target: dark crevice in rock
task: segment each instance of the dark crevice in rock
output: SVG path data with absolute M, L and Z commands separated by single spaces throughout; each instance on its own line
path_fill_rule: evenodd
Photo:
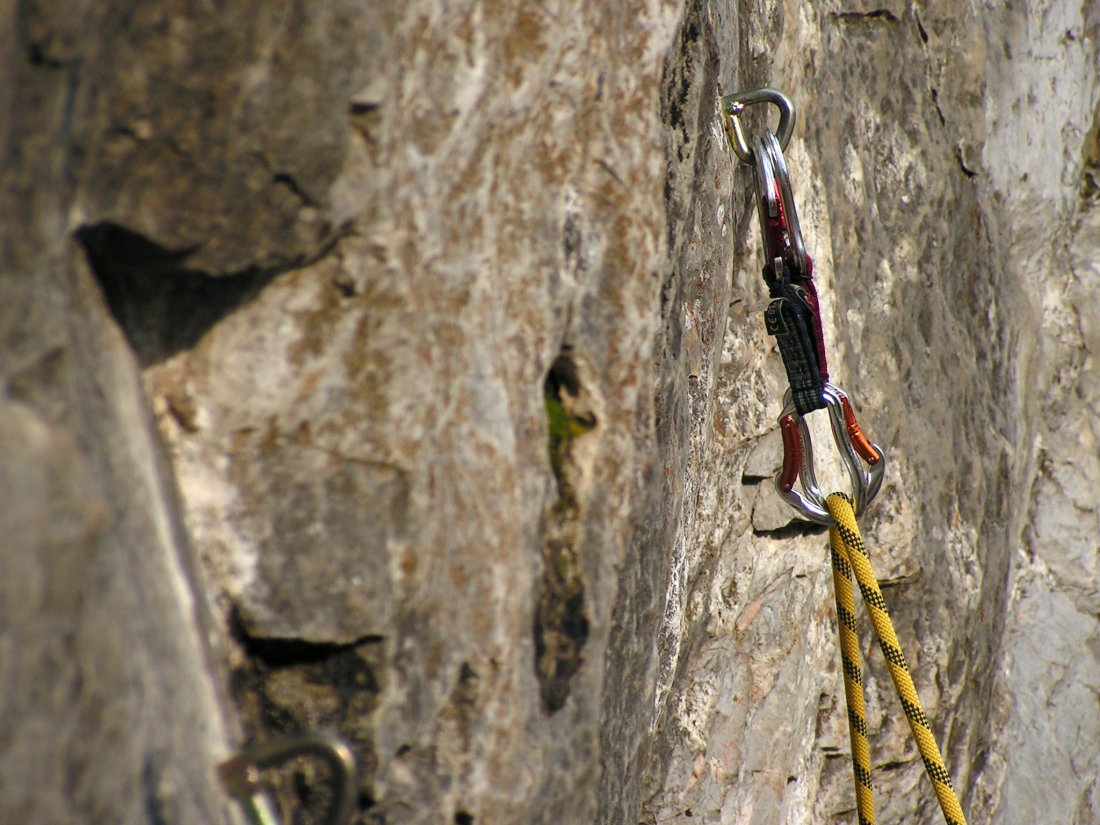
M 946 119 L 939 102 L 939 95 L 937 87 L 930 87 L 930 92 L 941 126 L 946 126 Z
M 346 642 L 321 642 L 295 638 L 255 636 L 249 631 L 245 620 L 238 609 L 232 608 L 228 618 L 230 635 L 252 662 L 271 668 L 287 667 L 319 663 L 345 652 L 355 650 L 367 645 L 378 645 L 385 641 L 383 636 L 372 634 L 365 635 Z
M 664 183 L 663 190 L 664 204 L 669 205 L 673 204 L 675 192 L 674 179 L 675 173 L 671 164 L 669 164 Z M 673 221 L 668 221 L 668 225 L 666 230 L 669 249 L 675 249 L 677 241 L 676 230 L 676 225 Z M 662 297 L 661 311 L 663 315 L 667 307 L 667 284 L 662 287 Z
M 828 531 L 828 527 L 811 522 L 796 520 L 780 528 L 773 530 L 753 530 L 753 536 L 778 540 L 786 540 L 797 537 L 822 535 Z
M 252 638 L 237 632 L 237 638 L 248 655 L 268 667 L 274 668 L 321 663 L 345 652 L 355 650 L 364 645 L 379 644 L 384 641 L 383 637 L 375 635 L 364 636 L 347 643 L 338 643 L 316 642 L 290 638 Z
M 680 43 L 680 54 L 683 62 L 675 64 L 676 73 L 674 77 L 665 77 L 662 81 L 662 97 L 663 119 L 672 129 L 681 130 L 681 144 L 688 144 L 693 138 L 688 132 L 688 124 L 685 110 L 689 107 L 694 75 L 693 65 L 694 57 L 694 46 L 702 35 L 698 19 L 694 16 L 689 16 L 685 21 Z M 671 71 L 673 64 L 666 63 L 665 72 Z
M 977 172 L 967 166 L 964 160 L 961 146 L 956 145 L 954 152 L 959 167 L 966 177 L 973 178 L 977 176 Z
M 27 51 L 29 63 L 33 66 L 50 69 L 65 68 L 66 62 L 47 55 L 46 48 L 42 43 L 32 42 L 28 44 Z
M 142 780 L 142 789 L 148 825 L 167 825 L 175 819 L 166 812 L 166 807 L 161 793 L 162 779 L 157 757 L 152 753 L 146 753 L 143 761 Z
M 875 767 L 880 771 L 885 772 L 907 769 L 912 764 L 912 760 L 889 760 Z
M 1094 113 L 1091 125 L 1083 140 L 1082 153 L 1083 159 L 1081 176 L 1080 195 L 1084 200 L 1096 200 L 1100 194 L 1100 107 Z
M 316 200 L 310 197 L 302 188 L 296 179 L 291 175 L 284 173 L 277 173 L 272 177 L 272 182 L 285 188 L 289 191 L 306 206 L 318 207 L 319 205 Z
M 557 510 L 563 515 L 568 511 L 575 509 L 575 493 L 567 469 L 573 442 L 578 437 L 594 429 L 597 423 L 594 415 L 583 410 L 583 405 L 580 401 L 582 393 L 576 365 L 566 349 L 551 366 L 544 383 L 544 399 L 548 422 L 548 451 L 552 470 L 557 484 L 558 496 Z
M 360 790 L 357 796 L 357 805 L 359 810 L 363 812 L 369 811 L 377 805 L 378 800 L 369 793 Z M 368 818 L 366 821 L 373 822 L 376 820 Z
M 900 22 L 896 14 L 889 10 L 881 8 L 863 12 L 859 11 L 836 12 L 829 15 L 834 19 L 847 23 L 856 22 L 868 22 L 881 20 L 886 22 L 895 23 Z
M 542 547 L 543 571 L 534 618 L 535 666 L 544 711 L 551 715 L 564 706 L 571 690 L 571 681 L 583 662 L 582 653 L 590 629 L 584 601 L 585 589 L 578 562 L 576 546 L 579 508 L 576 494 L 573 461 L 573 443 L 596 427 L 595 415 L 585 411 L 584 392 L 575 362 L 566 347 L 552 365 L 544 383 L 544 398 L 548 422 L 548 454 L 557 489 L 557 498 L 547 521 Z
M 661 86 L 661 110 L 662 122 L 668 126 L 672 147 L 666 146 L 666 156 L 674 152 L 677 160 L 683 164 L 694 143 L 695 137 L 693 133 L 696 123 L 691 122 L 692 95 L 696 73 L 696 53 L 699 41 L 703 38 L 702 24 L 695 13 L 686 15 L 679 39 L 678 60 L 665 62 Z M 670 166 L 666 183 L 666 204 L 669 200 L 671 180 L 675 170 Z M 675 239 L 670 236 L 670 247 L 675 247 Z M 670 224 L 669 233 L 673 231 L 674 224 Z
M 80 228 L 75 236 L 84 249 L 91 269 L 100 284 L 109 307 L 143 367 L 159 362 L 182 350 L 192 348 L 208 330 L 235 309 L 252 299 L 285 268 L 267 269 L 251 268 L 237 273 L 221 276 L 186 268 L 185 261 L 194 250 L 170 250 L 127 228 L 108 222 Z
M 348 110 L 350 115 L 355 116 L 369 115 L 379 110 L 381 103 L 370 101 L 352 101 L 349 105 Z
M 455 825 L 472 825 L 475 821 L 474 816 L 464 811 L 457 811 L 454 816 L 454 821 Z
M 918 14 L 914 11 L 914 18 L 921 41 L 926 45 L 929 41 L 929 36 Z
M 547 714 L 553 714 L 563 707 L 570 694 L 572 679 L 583 663 L 583 649 L 590 630 L 584 604 L 584 586 L 578 572 L 573 548 L 563 543 L 552 541 L 546 543 L 546 565 L 536 610 L 535 633 L 536 674 L 538 678 L 543 708 Z
M 345 643 L 312 642 L 300 639 L 256 637 L 250 634 L 238 610 L 229 612 L 229 631 L 241 654 L 231 673 L 230 689 L 250 741 L 313 727 L 337 731 L 353 749 L 359 770 L 357 797 L 361 813 L 373 808 L 377 796 L 374 785 L 378 762 L 369 726 L 363 724 L 376 709 L 382 692 L 385 669 L 384 638 L 370 634 Z M 303 819 L 294 821 L 311 821 L 327 808 L 329 795 L 326 778 L 312 762 L 297 759 L 286 768 L 265 773 L 265 782 L 280 810 L 302 812 Z
M 370 147 L 377 148 L 381 136 L 383 111 L 380 103 L 368 101 L 354 101 L 349 104 L 348 111 L 349 124 Z
M 562 252 L 564 264 L 576 272 L 583 272 L 585 268 L 583 256 L 583 236 L 579 224 L 581 219 L 579 215 L 570 213 L 565 216 L 562 229 Z
M 481 705 L 480 677 L 475 669 L 467 662 L 463 662 L 460 667 L 458 676 L 439 715 L 440 721 L 449 723 L 446 727 L 454 734 L 454 738 L 450 741 L 450 745 L 463 753 L 469 753 L 473 746 L 473 737 L 472 728 L 476 723 Z

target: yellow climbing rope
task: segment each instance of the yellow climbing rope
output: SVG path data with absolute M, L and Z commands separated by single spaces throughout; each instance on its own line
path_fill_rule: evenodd
M 834 527 L 831 534 L 833 576 L 845 693 L 848 710 L 849 727 L 855 784 L 857 809 L 860 825 L 872 825 L 875 821 L 871 776 L 870 755 L 861 669 L 861 655 L 856 620 L 852 568 L 848 560 L 849 553 L 841 546 L 838 530 Z
M 833 521 L 830 532 L 839 629 L 856 787 L 857 809 L 860 825 L 874 825 L 875 818 L 870 776 L 870 759 L 862 684 L 860 651 L 855 621 L 855 606 L 852 578 L 854 572 L 886 662 L 925 767 L 948 825 L 966 825 L 966 820 L 917 693 L 859 530 L 851 499 L 841 493 L 832 493 L 825 502 Z

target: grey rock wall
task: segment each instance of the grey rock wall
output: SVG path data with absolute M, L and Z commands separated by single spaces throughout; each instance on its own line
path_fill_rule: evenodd
M 1085 0 L 1031 0 L 1008 7 L 947 2 L 452 2 L 53 3 L 39 0 L 0 11 L 2 167 L 2 488 L 0 819 L 24 822 L 221 822 L 232 815 L 212 771 L 240 742 L 309 726 L 339 730 L 360 760 L 359 822 L 792 823 L 852 821 L 854 808 L 825 533 L 795 520 L 772 492 L 783 370 L 759 319 L 765 303 L 749 171 L 730 156 L 717 114 L 717 95 L 767 84 L 788 90 L 800 111 L 787 159 L 821 291 L 834 380 L 850 392 L 865 430 L 889 452 L 889 480 L 863 527 L 914 674 L 972 822 L 1096 822 L 1100 730 L 1096 526 L 1094 310 L 1100 252 L 1097 13 Z M 870 635 L 866 636 L 872 745 L 881 821 L 936 822 L 940 816 Z M 317 820 L 325 775 L 305 762 L 267 777 L 284 822 Z

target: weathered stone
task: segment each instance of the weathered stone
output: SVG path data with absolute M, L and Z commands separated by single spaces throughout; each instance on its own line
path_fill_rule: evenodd
M 803 124 L 787 153 L 826 308 L 835 379 L 851 391 L 865 429 L 888 447 L 892 477 L 865 527 L 882 578 L 898 583 L 886 594 L 973 822 L 1087 821 L 1092 818 L 1093 771 L 1042 770 L 1068 777 L 1074 791 L 1042 792 L 1034 765 L 1084 763 L 1093 757 L 1056 745 L 1071 727 L 1092 742 L 1096 703 L 1072 720 L 1059 710 L 1073 700 L 1053 684 L 1095 685 L 1095 660 L 1043 642 L 1048 632 L 1083 644 L 1095 621 L 1066 610 L 1066 590 L 1024 584 L 1048 564 L 1067 570 L 1077 601 L 1096 592 L 1095 553 L 1080 551 L 1082 499 L 1031 479 L 1039 466 L 1060 490 L 1081 489 L 1079 479 L 1090 476 L 1087 445 L 1036 464 L 1035 449 L 1050 450 L 1052 412 L 1035 407 L 1051 386 L 1072 386 L 1078 402 L 1057 404 L 1073 436 L 1054 437 L 1060 445 L 1090 443 L 1080 428 L 1095 396 L 1078 367 L 1087 352 L 1073 321 L 1086 298 L 1079 291 L 1061 312 L 1057 296 L 1078 279 L 1062 277 L 1053 291 L 1041 284 L 1058 266 L 1056 236 L 1080 250 L 1063 257 L 1085 270 L 1098 255 L 1088 229 L 1092 205 L 1078 199 L 1083 139 L 1096 110 L 1096 23 L 1083 3 L 1033 3 L 1011 10 L 961 13 L 957 4 L 785 6 L 781 42 L 760 31 L 752 53 L 772 53 L 771 82 L 793 92 Z M 774 682 L 749 719 L 732 718 L 711 686 L 714 675 L 736 670 L 742 646 L 721 646 L 761 610 L 795 551 L 823 557 L 820 540 L 756 550 L 757 539 L 735 532 L 715 559 L 703 536 L 721 532 L 706 523 L 687 562 L 736 583 L 736 597 L 725 611 L 701 596 L 693 624 L 688 591 L 682 636 L 707 619 L 707 640 L 670 691 L 669 770 L 649 814 L 658 821 L 826 821 L 851 808 L 850 769 L 836 754 L 846 752 L 838 677 L 824 668 L 821 645 L 832 645 L 826 629 L 794 611 L 776 638 L 795 633 L 807 667 Z M 868 675 L 875 759 L 896 767 L 875 773 L 882 817 L 892 821 L 939 821 L 884 672 L 873 664 Z M 753 764 L 745 751 L 791 718 L 804 720 L 784 742 L 797 748 L 772 750 L 765 764 Z M 820 694 L 824 699 L 816 725 L 793 711 Z M 1021 654 L 1027 645 L 1051 651 L 1042 661 Z M 1029 536 L 1030 562 L 1017 555 L 1022 533 Z M 753 562 L 724 561 L 735 549 Z M 706 468 L 694 480 L 707 487 Z
M 602 681 L 622 653 L 609 645 L 617 592 L 623 568 L 644 561 L 644 577 L 663 578 L 668 545 L 651 541 L 641 559 L 626 561 L 633 513 L 657 514 L 664 537 L 670 528 L 654 458 L 653 351 L 666 259 L 662 130 L 657 110 L 662 62 L 679 10 L 674 6 L 563 4 L 558 10 L 529 10 L 518 4 L 491 16 L 478 4 L 422 4 L 386 31 L 387 48 L 365 53 L 368 84 L 347 103 L 350 150 L 338 158 L 362 186 L 360 210 L 330 251 L 311 265 L 277 276 L 188 347 L 169 353 L 146 371 L 147 383 L 178 473 L 191 533 L 232 613 L 240 650 L 238 695 L 257 733 L 317 718 L 345 730 L 368 765 L 362 788 L 369 818 L 389 821 L 586 821 L 596 817 Z M 326 698 L 294 659 L 276 657 L 279 686 L 248 664 L 248 650 L 301 639 L 321 657 L 371 638 L 383 653 L 377 708 L 364 726 L 349 717 L 355 684 L 334 685 Z M 653 668 L 652 636 L 663 597 L 657 580 L 635 615 L 650 632 L 630 633 L 630 655 Z M 697 95 L 686 130 L 713 111 L 713 86 Z M 633 708 L 623 707 L 615 719 L 639 736 Z M 653 690 L 624 668 L 631 690 Z M 643 22 L 649 37 L 621 36 Z M 725 266 L 714 277 L 725 289 Z
M 134 359 L 114 324 L 72 234 L 73 181 L 80 173 L 81 155 L 74 129 L 106 129 L 107 122 L 87 117 L 82 52 L 110 29 L 82 28 L 94 20 L 93 3 L 76 3 L 54 18 L 32 4 L 6 4 L 0 12 L 0 45 L 5 77 L 0 124 L 0 383 L 0 449 L 4 457 L 0 474 L 0 583 L 0 659 L 3 682 L 0 717 L 0 808 L 6 821 L 32 823 L 76 822 L 227 822 L 227 809 L 215 783 L 214 765 L 227 751 L 227 725 L 218 691 L 219 665 L 209 652 L 210 606 L 184 537 L 171 475 L 162 453 Z

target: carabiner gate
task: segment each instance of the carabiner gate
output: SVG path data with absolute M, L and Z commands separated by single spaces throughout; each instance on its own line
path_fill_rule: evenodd
M 782 264 L 774 264 L 778 260 L 791 263 L 802 278 L 809 278 L 812 274 L 812 264 L 807 252 L 801 230 L 787 168 L 779 140 L 769 129 L 765 129 L 762 135 L 755 137 L 753 154 L 756 177 L 757 209 L 762 238 L 768 262 L 776 265 L 776 278 L 782 274 Z
M 831 526 L 833 522 L 825 504 L 825 497 L 818 485 L 814 466 L 811 436 L 805 417 L 797 413 L 789 389 L 785 396 L 785 406 L 778 420 L 784 447 L 783 466 L 775 480 L 776 488 L 782 498 L 808 520 L 822 525 Z M 871 443 L 861 431 L 848 398 L 844 392 L 832 384 L 826 384 L 823 395 L 829 414 L 832 433 L 851 482 L 856 516 L 860 516 L 878 494 L 885 475 L 886 459 L 882 449 Z M 796 482 L 800 482 L 801 490 L 795 489 Z
M 766 130 L 763 139 L 764 147 L 773 168 L 773 176 L 778 186 L 779 203 L 785 224 L 787 253 L 794 257 L 797 268 L 804 277 L 810 277 L 812 273 L 810 260 L 805 245 L 798 217 L 788 171 L 780 141 L 770 130 Z

